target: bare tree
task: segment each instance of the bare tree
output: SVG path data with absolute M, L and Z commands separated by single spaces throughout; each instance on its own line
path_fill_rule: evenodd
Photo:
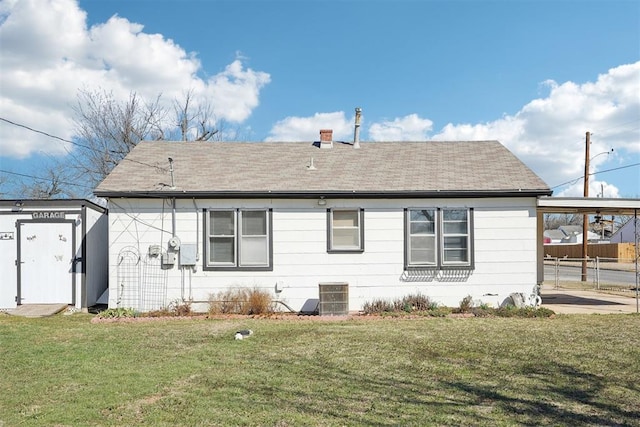
M 582 215 L 572 214 L 544 214 L 544 230 L 556 229 L 564 225 L 581 225 L 583 220 Z
M 21 183 L 21 193 L 34 198 L 79 197 L 89 197 L 92 191 L 137 144 L 144 140 L 165 140 L 200 141 L 219 140 L 222 134 L 216 126 L 216 121 L 212 106 L 206 100 L 197 102 L 193 90 L 186 91 L 182 99 L 173 101 L 177 121 L 172 123 L 168 118 L 169 114 L 161 102 L 161 94 L 148 103 L 132 91 L 125 101 L 117 100 L 111 91 L 99 90 L 79 90 L 74 108 L 74 149 L 63 158 L 52 159 L 42 168 L 45 179 L 31 180 L 27 183 Z
M 51 167 L 46 172 L 47 177 L 34 179 L 31 183 L 22 182 L 19 191 L 23 198 L 38 199 L 72 198 L 76 196 L 76 193 L 70 190 L 70 185 L 64 179 L 64 170 L 57 167 Z
M 78 102 L 74 108 L 75 138 L 80 149 L 73 152 L 71 156 L 73 160 L 69 166 L 75 169 L 79 178 L 94 187 L 142 140 L 153 139 L 162 139 L 163 132 L 162 128 L 165 112 L 160 105 L 160 95 L 153 102 L 147 103 L 140 99 L 135 92 L 130 93 L 129 98 L 125 101 L 117 101 L 112 93 L 102 90 L 91 91 L 81 90 L 78 95 Z
M 183 93 L 183 99 L 179 100 L 174 100 L 174 109 L 176 117 L 176 125 L 179 130 L 180 136 L 179 140 L 186 141 L 190 140 L 195 141 L 206 141 L 210 140 L 220 132 L 215 127 L 216 121 L 211 104 L 205 101 L 194 105 L 194 94 L 192 89 Z
M 7 197 L 10 193 L 9 184 L 9 179 L 7 175 L 3 173 L 0 173 L 0 199 L 6 199 Z

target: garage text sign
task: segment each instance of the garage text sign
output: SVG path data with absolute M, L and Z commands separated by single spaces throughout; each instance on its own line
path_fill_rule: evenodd
M 42 212 L 33 212 L 32 214 L 32 218 L 35 219 L 65 219 L 66 214 L 65 212 L 53 211 L 44 211 Z

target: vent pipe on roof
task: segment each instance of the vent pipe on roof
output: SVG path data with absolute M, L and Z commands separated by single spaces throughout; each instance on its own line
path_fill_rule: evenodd
M 355 150 L 360 148 L 360 128 L 361 114 L 362 110 L 360 107 L 356 107 L 355 110 L 355 121 L 354 138 L 354 142 L 353 146 Z
M 175 189 L 174 176 L 173 160 L 170 156 L 168 159 L 169 163 L 169 168 L 171 179 L 171 189 Z

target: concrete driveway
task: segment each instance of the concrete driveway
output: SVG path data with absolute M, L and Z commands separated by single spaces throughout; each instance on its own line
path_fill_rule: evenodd
M 637 311 L 635 292 L 629 292 L 629 296 L 612 295 L 593 291 L 566 289 L 555 289 L 550 285 L 545 285 L 541 287 L 542 306 L 552 310 L 557 313 L 562 314 L 591 314 L 636 313 Z

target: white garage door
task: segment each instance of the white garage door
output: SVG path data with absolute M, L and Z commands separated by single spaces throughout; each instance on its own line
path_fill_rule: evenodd
M 61 223 L 25 223 L 20 223 L 20 284 L 20 304 L 73 303 L 73 290 L 72 275 L 73 263 L 73 224 L 69 222 Z

